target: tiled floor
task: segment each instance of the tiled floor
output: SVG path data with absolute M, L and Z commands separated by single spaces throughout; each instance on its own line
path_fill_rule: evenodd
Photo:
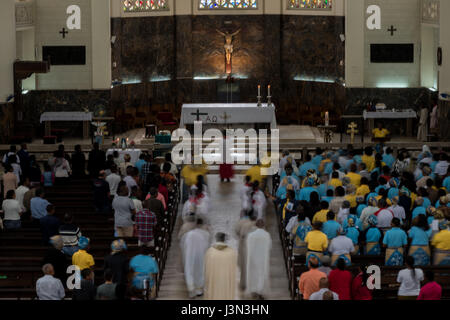
M 211 198 L 211 214 L 209 218 L 213 235 L 220 231 L 230 235 L 229 245 L 237 250 L 238 242 L 232 230 L 239 219 L 240 211 L 240 206 L 239 195 L 242 182 L 243 176 L 239 175 L 234 178 L 231 183 L 221 183 L 218 175 L 211 174 L 207 176 L 209 193 Z M 174 232 L 172 245 L 169 251 L 164 274 L 162 281 L 158 299 L 163 300 L 182 300 L 189 299 L 184 280 L 180 248 L 176 236 L 181 224 L 181 219 L 179 219 Z M 268 210 L 266 222 L 268 231 L 271 233 L 273 244 L 270 266 L 270 294 L 265 298 L 276 300 L 286 300 L 290 299 L 288 287 L 288 282 L 275 216 L 273 210 Z M 236 279 L 237 285 L 236 299 L 251 299 L 245 295 L 238 288 L 239 271 Z

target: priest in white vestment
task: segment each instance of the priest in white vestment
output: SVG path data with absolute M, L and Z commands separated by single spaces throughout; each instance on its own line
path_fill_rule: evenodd
M 235 232 L 239 240 L 238 257 L 238 263 L 240 270 L 240 286 L 241 290 L 245 290 L 246 286 L 246 276 L 247 268 L 246 270 L 247 256 L 247 251 L 246 249 L 247 245 L 246 240 L 247 242 L 247 237 L 249 233 L 255 230 L 256 226 L 255 227 L 256 217 L 249 214 L 252 214 L 252 211 L 245 211 L 243 217 L 237 224 L 235 228 Z
M 183 256 L 184 272 L 186 284 L 189 293 L 189 297 L 192 298 L 203 295 L 204 282 L 204 258 L 210 243 L 210 233 L 203 228 L 203 222 L 200 218 L 197 222 L 197 227 L 184 235 L 181 240 L 181 245 Z
M 246 289 L 247 293 L 257 297 L 260 299 L 264 299 L 264 295 L 268 294 L 269 286 L 270 254 L 272 246 L 272 240 L 270 235 L 264 228 L 265 225 L 263 220 L 258 220 L 256 223 L 256 230 L 248 234 L 247 239 L 247 284 Z
M 419 123 L 417 140 L 422 142 L 426 142 L 427 141 L 428 131 L 428 121 L 429 111 L 427 107 L 423 107 L 420 112 L 420 119 Z
M 210 248 L 208 250 L 205 257 L 205 284 L 204 291 L 205 295 L 204 300 L 235 300 L 236 296 L 236 280 L 237 258 L 237 252 L 226 244 L 225 243 L 226 234 L 221 233 L 216 234 L 216 243 Z

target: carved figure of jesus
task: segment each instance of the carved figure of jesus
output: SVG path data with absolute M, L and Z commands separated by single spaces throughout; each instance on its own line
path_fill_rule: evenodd
M 227 32 L 225 33 L 217 29 L 217 32 L 220 34 L 225 37 L 225 45 L 224 45 L 226 56 L 226 61 L 228 66 L 231 65 L 231 59 L 233 51 L 233 47 L 234 48 L 232 43 L 233 39 L 233 37 L 240 33 L 241 29 L 240 29 L 235 32 L 231 34 Z

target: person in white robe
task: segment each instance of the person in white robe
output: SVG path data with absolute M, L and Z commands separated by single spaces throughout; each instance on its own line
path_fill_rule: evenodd
M 436 133 L 438 128 L 438 105 L 436 104 L 433 108 L 430 117 L 430 130 L 432 133 Z
M 265 216 L 265 213 L 267 205 L 267 199 L 265 195 L 259 188 L 259 182 L 255 181 L 253 185 L 253 189 L 251 197 L 252 201 L 252 206 L 254 213 L 255 216 L 256 214 L 257 220 L 264 220 Z
M 241 207 L 241 217 L 244 217 L 246 212 L 250 211 L 252 209 L 252 205 L 251 196 L 252 190 L 251 177 L 246 175 L 244 183 L 240 193 Z
M 256 224 L 256 217 L 252 215 L 252 211 L 245 211 L 244 215 L 241 219 L 236 225 L 235 229 L 235 233 L 239 240 L 238 253 L 238 265 L 240 269 L 240 286 L 241 290 L 245 290 L 246 286 L 246 277 L 247 249 L 246 251 L 247 244 L 246 242 L 248 234 L 256 229 L 255 222 Z
M 428 121 L 429 111 L 427 107 L 423 107 L 420 112 L 420 118 L 418 130 L 417 140 L 422 142 L 426 142 L 427 141 L 428 131 Z
M 187 288 L 189 293 L 189 297 L 192 298 L 203 295 L 204 284 L 205 280 L 204 275 L 204 258 L 210 243 L 210 233 L 203 228 L 203 220 L 198 219 L 196 228 L 186 233 L 181 240 L 181 245 L 183 257 L 184 273 Z
M 208 223 L 208 218 L 210 207 L 210 199 L 207 193 L 197 188 L 191 188 L 191 194 L 189 198 L 185 203 L 183 207 L 182 213 L 182 217 L 184 221 L 187 217 L 193 213 L 199 218 L 203 219 L 205 223 Z
M 237 260 L 237 252 L 225 243 L 226 239 L 226 235 L 222 233 L 216 233 L 216 243 L 207 250 L 205 257 L 205 275 L 204 300 L 235 300 L 236 296 L 236 282 Z
M 264 295 L 267 294 L 270 287 L 269 281 L 270 269 L 270 254 L 272 247 L 272 240 L 270 234 L 263 229 L 265 225 L 263 220 L 258 220 L 256 223 L 256 230 L 248 234 L 247 239 L 247 266 L 246 264 L 247 272 L 247 278 L 246 293 L 257 297 L 260 299 L 264 299 Z

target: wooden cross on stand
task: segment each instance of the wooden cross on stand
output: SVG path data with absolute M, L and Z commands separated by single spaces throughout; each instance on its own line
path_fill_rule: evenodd
M 389 32 L 391 32 L 391 36 L 394 36 L 394 32 L 398 30 L 397 29 L 393 27 L 395 26 L 391 25 L 390 29 L 386 30 Z
M 200 113 L 200 111 L 198 108 L 196 113 L 191 113 L 191 115 L 196 116 L 196 121 L 200 121 L 201 120 L 200 117 L 202 115 L 208 115 L 208 113 Z
M 347 133 L 351 135 L 351 144 L 355 143 L 354 142 L 354 140 L 355 134 L 359 132 L 357 129 L 356 131 L 357 125 L 355 122 L 351 122 L 348 126 L 349 130 L 347 130 Z
M 62 37 L 65 38 L 65 35 L 69 33 L 70 32 L 66 31 L 66 30 L 63 26 L 63 29 L 58 33 L 62 34 Z
M 224 114 L 219 117 L 223 119 L 224 119 L 225 123 L 225 126 L 227 126 L 227 120 L 231 118 L 231 116 L 229 116 L 225 111 Z

